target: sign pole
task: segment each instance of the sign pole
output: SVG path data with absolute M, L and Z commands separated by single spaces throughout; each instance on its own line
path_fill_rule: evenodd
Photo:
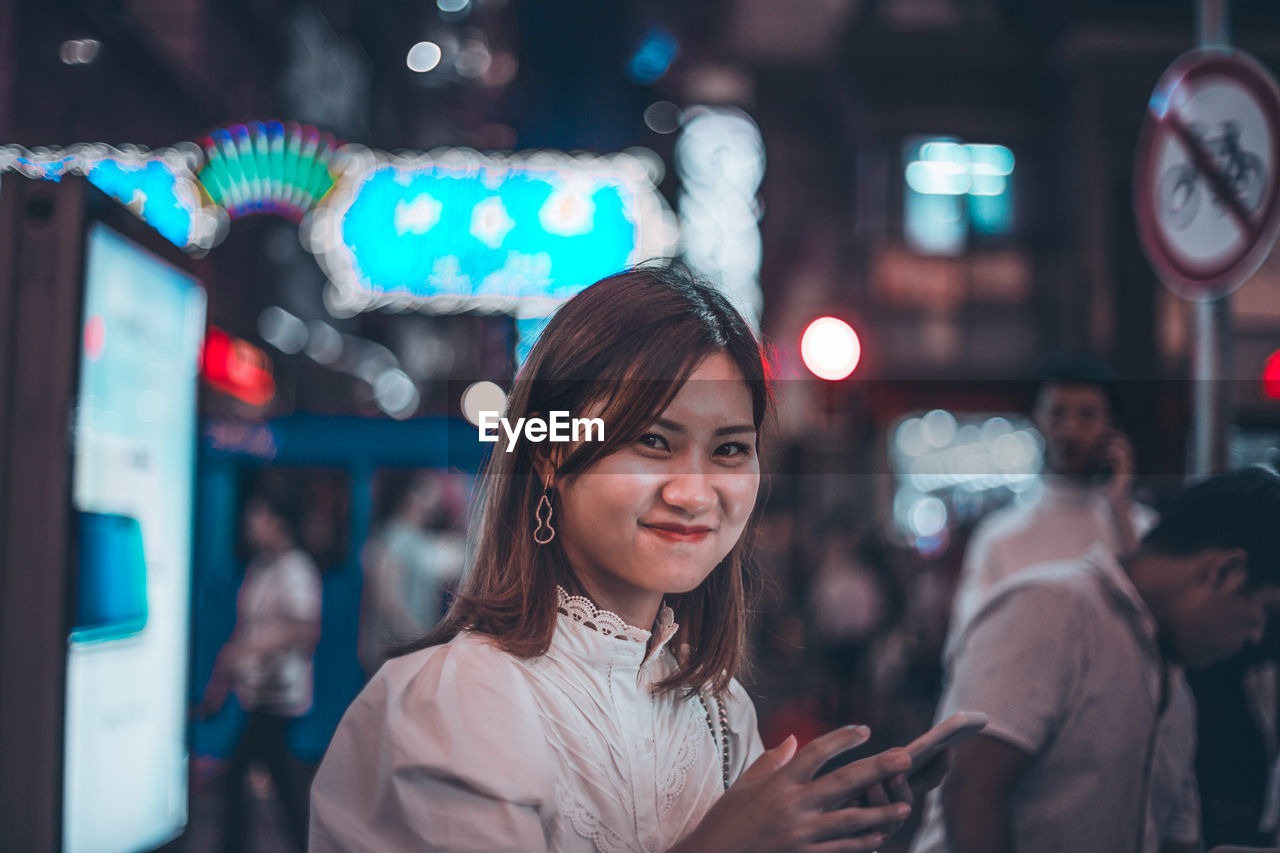
M 1231 374 L 1231 343 L 1230 295 L 1193 302 L 1192 352 L 1193 432 L 1192 477 L 1201 477 L 1226 468 L 1226 433 L 1230 420 L 1230 383 L 1226 381 Z M 1196 0 L 1196 41 L 1198 47 L 1226 47 L 1229 43 L 1228 0 Z

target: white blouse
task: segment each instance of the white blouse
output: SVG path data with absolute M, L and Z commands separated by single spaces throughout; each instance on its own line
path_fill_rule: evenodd
M 381 668 L 344 715 L 312 786 L 311 853 L 338 851 L 662 851 L 689 833 L 723 792 L 721 748 L 708 729 L 706 709 L 698 699 L 653 694 L 650 688 L 677 668 L 668 643 L 677 628 L 670 607 L 661 609 L 652 653 L 644 655 L 651 632 L 629 626 L 616 614 L 595 609 L 589 600 L 560 591 L 560 615 L 547 654 L 524 660 L 501 650 L 490 636 L 463 631 L 450 642 L 391 660 Z M 735 679 L 726 698 L 731 782 L 763 752 L 753 703 Z M 712 713 L 719 739 L 719 717 Z

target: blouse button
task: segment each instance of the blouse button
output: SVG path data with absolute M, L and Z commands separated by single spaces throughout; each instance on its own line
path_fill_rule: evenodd
M 647 850 L 658 850 L 659 848 L 660 841 L 656 834 L 650 833 L 646 833 L 641 840 Z
M 653 751 L 655 745 L 653 738 L 644 738 L 644 747 L 646 751 Z

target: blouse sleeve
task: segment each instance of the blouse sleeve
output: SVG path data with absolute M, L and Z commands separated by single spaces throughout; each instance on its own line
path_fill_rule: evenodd
M 730 731 L 731 781 L 736 781 L 749 766 L 765 751 L 758 728 L 757 716 L 753 701 L 739 682 L 734 678 L 730 683 L 726 706 L 726 713 Z
M 415 851 L 546 851 L 555 790 L 549 751 L 525 677 L 511 657 L 482 639 L 466 637 L 449 644 L 430 648 L 391 661 L 382 667 L 344 715 L 316 776 L 311 793 L 310 850 L 314 853 L 357 851 L 392 853 Z

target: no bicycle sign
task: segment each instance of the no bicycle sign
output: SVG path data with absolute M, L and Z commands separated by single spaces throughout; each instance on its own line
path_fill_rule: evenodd
M 1280 226 L 1280 92 L 1271 76 L 1256 60 L 1236 50 L 1198 49 L 1179 57 L 1162 76 L 1151 97 L 1140 137 L 1135 168 L 1135 205 L 1139 233 L 1145 253 L 1166 285 L 1188 299 L 1205 300 L 1225 295 L 1241 285 L 1257 270 L 1271 249 Z

